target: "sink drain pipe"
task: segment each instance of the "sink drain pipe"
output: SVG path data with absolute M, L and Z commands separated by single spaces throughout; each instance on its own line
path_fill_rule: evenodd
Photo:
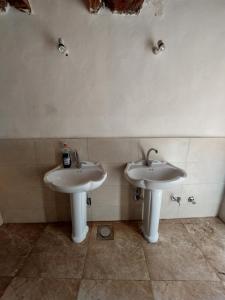
M 134 192 L 134 200 L 137 201 L 145 199 L 144 198 L 144 190 L 141 188 L 136 188 Z

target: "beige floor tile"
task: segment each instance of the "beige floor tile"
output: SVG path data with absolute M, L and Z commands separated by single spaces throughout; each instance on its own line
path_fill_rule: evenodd
M 42 231 L 44 230 L 45 226 L 44 224 L 4 224 L 4 225 L 0 227 L 0 255 L 11 255 L 20 256 L 27 255 L 31 250 L 34 244 L 40 236 Z
M 39 254 L 31 254 L 27 259 L 23 267 L 19 273 L 19 277 L 31 277 L 54 278 L 73 278 L 77 279 L 81 278 L 84 266 L 85 254 L 83 253 L 77 252 L 73 254 L 69 255 L 49 254 L 44 252 Z
M 155 300 L 225 300 L 225 290 L 220 282 L 203 282 L 195 281 L 197 282 L 189 281 L 152 281 L 152 285 L 154 297 Z
M 207 222 L 199 224 L 187 224 L 185 225 L 189 233 L 195 241 L 196 243 L 204 254 L 206 258 L 214 268 L 216 268 L 218 276 L 225 281 L 225 223 Z
M 75 300 L 78 291 L 79 285 L 79 281 L 72 279 L 67 280 L 63 279 L 54 279 L 32 278 L 15 278 L 8 287 L 3 295 L 2 300 L 17 300 L 21 299 L 26 300 L 69 300 Z
M 0 255 L 0 276 L 6 277 L 15 276 L 22 267 L 26 258 L 25 256 Z
M 72 242 L 71 237 L 71 223 L 57 223 L 48 225 L 38 241 L 34 247 L 31 254 L 26 261 L 20 273 L 20 276 L 28 277 L 32 277 L 63 278 L 81 278 L 83 271 L 87 249 L 88 241 L 88 237 L 84 242 L 80 244 L 76 244 Z
M 215 217 L 205 217 L 203 218 L 184 218 L 180 219 L 183 224 L 201 224 L 205 223 L 216 224 L 223 224 L 223 223 L 219 218 Z
M 49 255 L 53 254 L 54 255 L 77 255 L 84 258 L 86 254 L 87 250 L 89 235 L 87 236 L 86 240 L 81 243 L 77 244 L 73 243 L 71 238 L 72 232 L 72 225 L 69 221 L 68 223 L 56 223 L 48 225 L 35 245 L 32 250 L 32 254 L 37 254 L 44 253 Z
M 2 296 L 5 291 L 7 287 L 10 283 L 12 279 L 12 277 L 0 277 L 0 297 Z
M 160 219 L 160 224 L 182 224 L 182 219 L 177 218 L 175 219 Z
M 92 228 L 92 233 L 90 238 L 87 259 L 85 265 L 84 278 L 93 279 L 140 280 L 148 280 L 149 278 L 147 267 L 143 250 L 141 243 L 142 238 L 138 232 L 136 223 L 127 223 L 113 223 L 114 229 L 114 240 L 102 241 L 96 239 L 96 225 Z
M 129 300 L 134 299 L 134 300 L 138 299 L 143 300 L 153 300 L 153 297 L 151 287 L 151 283 L 148 281 L 127 281 L 97 280 L 82 280 L 78 296 L 78 300 Z
M 155 244 L 148 244 L 147 242 L 143 242 L 145 253 L 147 260 L 150 276 L 152 280 L 209 280 L 213 281 L 218 280 L 218 278 L 213 270 L 206 260 L 201 252 L 197 247 L 182 224 L 161 224 L 159 232 L 160 236 L 159 242 Z

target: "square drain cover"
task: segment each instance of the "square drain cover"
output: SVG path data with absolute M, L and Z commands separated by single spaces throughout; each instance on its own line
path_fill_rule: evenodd
M 114 232 L 113 227 L 112 225 L 104 224 L 100 224 L 102 225 L 97 225 L 97 239 L 104 240 L 114 240 Z

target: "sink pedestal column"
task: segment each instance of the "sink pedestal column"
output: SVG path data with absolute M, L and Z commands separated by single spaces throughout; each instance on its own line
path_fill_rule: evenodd
M 142 229 L 145 237 L 149 242 L 154 243 L 158 241 L 159 234 L 158 233 L 158 229 L 160 217 L 160 212 L 162 196 L 162 191 L 160 190 L 145 190 L 144 203 L 143 225 Z
M 87 219 L 87 214 L 86 201 L 87 197 L 86 192 L 82 192 L 78 193 L 70 194 L 71 213 L 72 223 L 72 239 L 75 243 L 79 243 L 83 241 L 85 239 L 88 232 Z

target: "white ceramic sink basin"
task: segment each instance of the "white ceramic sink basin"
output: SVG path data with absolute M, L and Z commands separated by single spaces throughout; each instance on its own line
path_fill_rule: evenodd
M 165 161 L 153 161 L 150 167 L 146 165 L 145 161 L 140 161 L 136 162 L 132 162 L 127 164 L 125 171 L 125 175 L 128 181 L 133 185 L 140 188 L 151 190 L 161 190 L 170 188 L 175 185 L 183 181 L 187 176 L 185 171 Z
M 83 241 L 86 237 L 88 232 L 87 219 L 87 193 L 101 186 L 104 182 L 107 176 L 107 174 L 103 168 L 100 163 L 95 163 L 84 161 L 86 162 L 82 162 L 81 168 L 77 168 L 73 167 L 69 168 L 64 168 L 61 166 L 59 166 L 50 171 L 46 173 L 44 177 L 44 181 L 49 187 L 51 189 L 58 192 L 69 193 L 70 195 L 71 212 L 72 226 L 72 239 L 75 243 L 79 243 Z
M 107 174 L 103 168 L 100 163 L 82 162 L 82 167 L 81 169 L 70 167 L 72 168 L 64 168 L 61 166 L 57 167 L 44 175 L 44 181 L 52 190 L 60 192 L 69 193 L 89 192 L 101 186 L 105 180 L 107 176 Z
M 144 236 L 149 242 L 153 243 L 157 242 L 159 237 L 158 230 L 160 216 L 160 212 L 162 197 L 162 190 L 168 189 L 182 182 L 187 176 L 185 171 L 165 161 L 157 161 L 159 160 L 150 161 L 150 166 L 146 165 L 146 160 L 141 161 L 128 163 L 126 167 L 124 172 L 127 179 L 131 184 L 138 188 L 144 189 L 143 214 L 143 220 L 142 231 Z

